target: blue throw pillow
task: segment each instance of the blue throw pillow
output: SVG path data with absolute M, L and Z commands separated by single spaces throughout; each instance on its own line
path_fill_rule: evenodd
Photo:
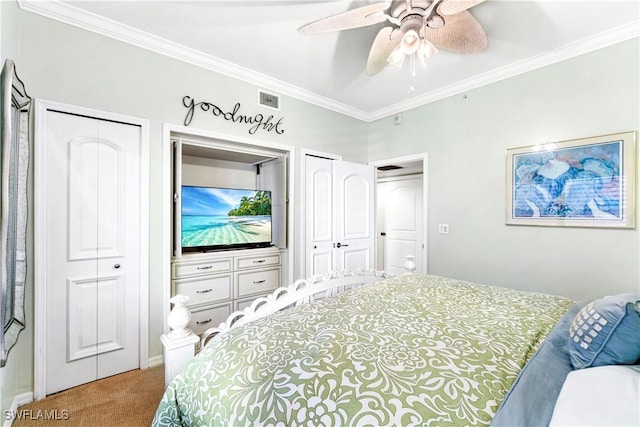
M 574 318 L 569 329 L 569 353 L 573 367 L 579 369 L 588 367 L 621 364 L 636 364 L 640 359 L 640 294 L 623 294 L 621 295 L 602 298 L 585 305 Z

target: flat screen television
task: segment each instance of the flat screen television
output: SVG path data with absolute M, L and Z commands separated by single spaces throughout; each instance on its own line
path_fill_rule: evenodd
M 181 217 L 181 244 L 183 252 L 202 252 L 220 250 L 245 248 L 266 247 L 271 245 L 272 238 L 271 191 L 195 186 L 182 186 Z

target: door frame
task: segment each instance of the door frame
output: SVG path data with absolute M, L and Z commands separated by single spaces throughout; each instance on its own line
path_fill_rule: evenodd
M 46 266 L 46 213 L 43 208 L 45 196 L 42 190 L 46 177 L 45 173 L 47 161 L 44 155 L 46 138 L 44 130 L 46 126 L 46 111 L 50 109 L 80 116 L 135 125 L 141 128 L 140 141 L 140 200 L 139 211 L 141 228 L 140 233 L 139 258 L 140 264 L 139 315 L 139 365 L 141 369 L 148 368 L 149 321 L 148 317 L 149 307 L 149 150 L 149 120 L 105 111 L 40 99 L 35 99 L 35 107 L 33 211 L 34 219 L 33 227 L 34 239 L 33 255 L 34 263 L 34 399 L 38 400 L 46 397 Z
M 377 187 L 378 179 L 377 172 L 377 167 L 394 164 L 397 165 L 418 161 L 422 161 L 423 207 L 423 222 L 422 226 L 423 232 L 423 236 L 422 236 L 424 248 L 422 255 L 422 264 L 424 269 L 424 273 L 428 274 L 429 270 L 428 257 L 428 153 L 419 153 L 405 156 L 368 162 L 370 163 L 368 164 L 376 168 L 376 174 L 375 178 L 376 182 L 376 207 L 377 205 Z M 378 241 L 377 237 L 374 241 L 375 252 L 374 253 L 375 260 L 377 261 L 378 249 Z

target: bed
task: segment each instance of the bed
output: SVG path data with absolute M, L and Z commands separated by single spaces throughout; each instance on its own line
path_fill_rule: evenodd
M 153 426 L 302 425 L 430 425 L 434 426 L 471 425 L 532 425 L 549 424 L 566 376 L 581 362 L 586 369 L 594 364 L 593 356 L 582 362 L 571 359 L 584 356 L 582 347 L 568 338 L 577 316 L 602 309 L 584 302 L 578 303 L 563 297 L 477 284 L 441 277 L 410 274 L 389 278 L 379 274 L 364 274 L 363 286 L 342 285 L 339 293 L 324 280 L 317 283 L 297 282 L 296 292 L 282 291 L 269 301 L 262 299 L 246 311 L 252 315 L 236 314 L 214 331 L 215 335 L 167 388 L 153 421 Z M 630 334 L 640 313 L 640 294 L 623 297 L 617 304 L 630 312 Z M 639 362 L 640 350 L 632 347 L 625 359 L 612 364 Z M 322 299 L 310 291 L 317 286 L 322 287 Z M 575 354 L 566 346 L 576 344 Z M 294 298 L 298 291 L 304 293 L 302 298 Z

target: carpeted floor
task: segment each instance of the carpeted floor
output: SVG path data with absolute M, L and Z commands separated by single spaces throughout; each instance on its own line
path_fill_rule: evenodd
M 17 414 L 20 419 L 14 419 L 12 426 L 16 427 L 31 426 L 57 426 L 61 427 L 74 426 L 114 426 L 149 426 L 164 391 L 164 365 L 142 370 L 138 369 L 63 391 L 36 402 L 20 407 Z

